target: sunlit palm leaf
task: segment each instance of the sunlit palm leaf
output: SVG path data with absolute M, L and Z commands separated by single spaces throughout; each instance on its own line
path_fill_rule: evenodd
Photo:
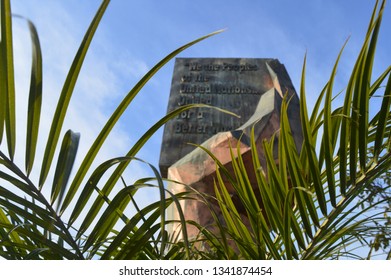
M 390 80 L 381 95 L 374 93 L 382 89 L 381 84 L 389 74 L 390 66 L 371 84 L 371 77 L 374 52 L 384 4 L 383 2 L 377 14 L 375 9 L 363 48 L 359 55 L 346 91 L 345 103 L 342 108 L 333 109 L 333 83 L 341 53 L 338 57 L 326 86 L 316 103 L 311 118 L 308 117 L 304 86 L 305 66 L 304 61 L 300 105 L 304 142 L 300 157 L 292 139 L 286 114 L 288 104 L 282 102 L 281 127 L 277 138 L 267 139 L 263 146 L 267 164 L 266 172 L 256 172 L 261 199 L 270 226 L 247 228 L 253 237 L 259 228 L 264 238 L 260 240 L 267 246 L 261 247 L 266 251 L 263 256 L 272 258 L 337 259 L 343 256 L 351 258 L 361 258 L 348 247 L 355 246 L 374 231 L 374 223 L 384 219 L 382 211 L 373 206 L 361 208 L 362 204 L 357 204 L 357 199 L 367 185 L 378 176 L 391 168 L 390 150 L 387 142 L 390 138 Z M 235 241 L 238 247 L 246 244 L 243 233 L 235 229 L 235 207 L 224 194 L 224 182 L 219 179 L 219 189 L 216 189 L 216 196 L 226 210 L 224 214 L 227 230 Z M 230 177 L 230 184 L 235 185 L 239 193 L 247 189 L 246 167 L 240 164 L 234 169 L 236 177 Z M 383 98 L 380 110 L 371 121 L 369 118 L 369 98 Z M 250 218 L 256 214 L 248 196 L 242 194 L 240 198 Z M 320 153 L 316 152 L 318 131 L 323 128 L 322 143 Z M 278 165 L 274 162 L 273 149 L 273 142 L 279 140 L 278 153 Z M 253 151 L 255 171 L 261 170 L 257 154 Z M 376 147 L 376 153 L 374 158 L 369 159 L 367 154 L 369 147 Z M 233 163 L 241 161 L 239 157 L 232 157 Z M 250 256 L 245 254 L 240 249 L 241 257 Z M 255 148 L 255 143 L 253 138 L 251 147 Z M 284 208 L 279 209 L 282 199 Z M 320 110 L 323 97 L 323 110 Z M 268 186 L 273 188 L 273 192 L 269 191 Z M 267 236 L 274 236 L 273 241 Z M 377 205 L 386 202 L 388 198 Z M 283 221 L 282 227 L 279 221 Z
M 91 195 L 95 192 L 98 192 L 98 198 L 101 202 L 100 206 L 102 206 L 105 200 L 109 195 L 109 193 L 107 193 L 103 190 L 98 190 L 98 184 L 102 177 L 107 171 L 110 168 L 116 164 L 118 164 L 122 161 L 130 161 L 131 159 L 127 157 L 122 157 L 118 158 L 115 158 L 107 161 L 98 166 L 88 180 L 77 200 L 69 219 L 70 226 L 76 219 L 80 214 L 86 205 L 90 200 Z M 101 207 L 97 207 L 94 203 L 94 205 L 90 206 L 89 211 L 79 229 L 78 237 L 79 236 L 84 233 L 84 232 L 96 217 Z
M 28 178 L 33 166 L 37 141 L 42 89 L 42 61 L 38 37 L 32 23 L 28 21 L 33 49 L 30 92 L 29 97 L 25 173 L 13 160 L 15 149 L 15 103 L 10 4 L 8 0 L 0 0 L 1 15 L 0 68 L 0 142 L 5 131 L 7 154 L 0 149 L 0 180 L 0 256 L 7 259 L 165 259 L 170 258 L 201 259 L 320 259 L 337 259 L 343 256 L 358 258 L 348 247 L 367 240 L 374 230 L 376 223 L 384 221 L 383 212 L 375 208 L 388 200 L 382 200 L 368 208 L 356 202 L 366 185 L 391 168 L 391 125 L 390 110 L 391 83 L 389 66 L 371 85 L 375 49 L 385 1 L 373 12 L 366 37 L 345 92 L 343 107 L 334 109 L 333 83 L 336 78 L 340 53 L 326 85 L 320 94 L 311 115 L 308 114 L 305 93 L 305 60 L 303 66 L 300 96 L 300 112 L 304 140 L 302 148 L 296 146 L 292 138 L 287 112 L 289 103 L 285 98 L 282 102 L 280 131 L 274 136 L 256 145 L 253 134 L 251 140 L 252 169 L 248 168 L 240 155 L 239 146 L 231 148 L 232 173 L 212 154 L 204 149 L 216 163 L 215 197 L 200 193 L 190 188 L 185 193 L 173 194 L 165 189 L 164 182 L 156 168 L 150 165 L 154 178 L 143 178 L 130 185 L 125 184 L 115 193 L 115 187 L 128 165 L 150 137 L 170 119 L 194 106 L 202 107 L 207 105 L 189 105 L 177 109 L 161 119 L 141 137 L 125 156 L 107 161 L 94 170 L 85 184 L 85 175 L 91 171 L 91 165 L 110 132 L 139 91 L 160 68 L 184 49 L 219 32 L 209 34 L 179 48 L 160 61 L 133 87 L 109 119 L 79 167 L 68 191 L 66 187 L 75 159 L 79 136 L 69 131 L 65 135 L 56 166 L 51 199 L 46 198 L 41 189 L 49 173 L 73 90 L 91 40 L 109 2 L 104 0 L 89 27 L 74 60 L 61 93 L 47 142 L 38 186 Z M 181 207 L 182 200 L 196 200 L 206 206 L 215 220 L 213 229 L 186 220 Z M 159 201 L 140 208 L 133 195 L 141 188 L 155 189 L 159 194 Z M 227 181 L 234 188 L 245 211 L 239 211 L 225 185 Z M 369 98 L 381 98 L 381 108 L 371 120 Z M 182 227 L 182 239 L 169 235 L 165 227 L 174 224 Z M 168 206 L 175 206 L 178 211 L 179 220 L 167 220 L 165 212 Z M 187 235 L 187 224 L 198 228 L 200 233 L 193 241 Z M 256 148 L 262 148 L 265 156 L 266 166 L 261 166 Z M 101 180 L 115 164 L 119 164 L 105 183 Z M 127 213 L 130 208 L 137 212 L 132 216 Z M 60 215 L 67 210 L 71 212 L 68 221 L 68 215 Z M 316 150 L 321 138 L 320 153 Z M 386 87 L 381 86 L 388 76 Z M 249 179 L 255 174 L 255 183 Z M 55 202 L 60 209 L 53 209 Z M 319 131 L 324 131 L 319 139 Z
M 376 116 L 378 120 L 376 133 L 376 137 L 374 145 L 374 158 L 375 162 L 377 162 L 381 152 L 384 140 L 387 127 L 387 121 L 389 120 L 391 103 L 391 77 L 389 77 L 386 88 L 384 92 L 381 108 L 377 116 Z
M 305 86 L 305 77 L 306 57 L 304 60 L 303 66 L 300 95 L 301 120 L 303 131 L 303 138 L 304 136 L 303 145 L 303 150 L 302 154 L 306 154 L 306 159 L 308 159 L 308 168 L 310 172 L 311 178 L 313 182 L 313 187 L 317 196 L 318 202 L 323 215 L 327 215 L 327 209 L 324 191 L 323 185 L 321 179 L 318 160 L 316 156 L 315 146 L 316 142 L 312 134 L 312 131 L 308 116 L 306 105 Z
M 358 134 L 360 139 L 359 152 L 360 158 L 360 166 L 361 170 L 366 167 L 367 161 L 367 154 L 368 146 L 367 139 L 368 131 L 369 109 L 370 86 L 371 82 L 373 65 L 374 61 L 374 58 L 377 42 L 378 35 L 380 27 L 385 3 L 383 2 L 381 6 L 377 17 L 375 21 L 374 20 L 374 25 L 366 56 L 365 57 L 365 63 L 363 66 L 361 78 L 361 96 L 360 100 L 359 123 L 359 130 Z
M 49 134 L 42 164 L 39 182 L 39 186 L 42 187 L 48 174 L 50 168 L 63 124 L 70 100 L 85 57 L 93 37 L 103 15 L 110 1 L 108 0 L 103 0 L 101 5 L 90 25 L 85 35 L 76 55 L 69 71 L 61 93 L 53 119 Z
M 13 52 L 12 31 L 12 22 L 10 0 L 0 0 L 0 15 L 1 23 L 0 21 L 1 33 L 0 54 L 1 58 L 0 83 L 1 84 L 0 89 L 1 90 L 0 97 L 2 98 L 3 108 L 0 108 L 5 111 L 1 113 L 0 122 L 1 120 L 0 137 L 3 133 L 3 121 L 5 122 L 6 134 L 9 157 L 13 159 L 15 151 L 16 139 L 15 93 L 14 74 Z
M 79 143 L 80 135 L 79 133 L 75 133 L 69 129 L 64 137 L 59 155 L 55 172 L 53 182 L 50 201 L 52 205 L 57 199 L 57 209 L 60 207 L 65 190 L 70 177 L 73 166 L 75 162 L 77 152 Z
M 324 108 L 324 130 L 322 142 L 322 146 L 325 159 L 325 169 L 327 173 L 327 177 L 328 189 L 330 195 L 330 199 L 332 206 L 336 207 L 336 197 L 335 180 L 333 159 L 335 147 L 333 146 L 332 131 L 333 121 L 331 117 L 332 113 L 331 101 L 332 99 L 333 87 L 334 81 L 336 74 L 338 63 L 342 54 L 343 48 L 339 54 L 331 74 L 326 92 Z M 346 42 L 344 46 L 345 48 Z
M 158 70 L 162 68 L 165 64 L 182 51 L 203 40 L 221 32 L 222 31 L 217 31 L 202 37 L 180 47 L 168 55 L 155 65 L 133 88 L 122 101 L 116 109 L 99 134 L 86 155 L 73 181 L 68 194 L 64 201 L 61 211 L 64 211 L 69 204 L 80 185 L 102 145 L 113 128 L 130 103 L 139 92 L 143 86 L 147 83 Z M 120 177 L 127 164 L 125 163 L 120 165 L 108 181 L 108 184 L 105 188 L 111 189 Z M 151 129 L 148 134 L 143 136 L 140 140 L 131 150 L 126 156 L 130 157 L 134 157 L 137 152 L 152 134 L 151 134 L 154 130 Z M 155 126 L 155 129 L 164 123 L 161 122 Z
M 12 227 L 14 227 L 10 220 L 2 209 L 0 207 L 0 246 L 6 246 L 7 250 L 5 251 L 9 251 L 11 254 L 26 254 L 26 251 L 22 249 L 23 250 L 18 250 L 18 246 L 14 246 L 13 243 L 17 243 L 18 244 L 23 245 L 24 243 L 22 239 L 19 235 Z M 10 245 L 7 245 L 7 242 L 10 242 Z M 3 257 L 5 257 L 4 254 Z
M 42 102 L 42 57 L 40 44 L 37 32 L 35 27 L 33 23 L 29 20 L 27 20 L 29 27 L 31 37 L 32 45 L 32 64 L 29 99 L 28 110 L 27 128 L 26 141 L 26 152 L 25 163 L 27 175 L 29 175 L 32 169 L 35 157 L 37 142 L 40 119 L 41 106 Z

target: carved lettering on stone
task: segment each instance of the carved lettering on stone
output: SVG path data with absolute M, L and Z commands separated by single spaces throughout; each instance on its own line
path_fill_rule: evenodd
M 166 124 L 164 130 L 159 164 L 162 175 L 166 178 L 168 167 L 192 151 L 195 147 L 187 143 L 200 144 L 217 133 L 236 129 L 245 123 L 254 113 L 259 100 L 263 93 L 274 87 L 273 80 L 270 70 L 278 76 L 284 87 L 283 91 L 294 89 L 285 68 L 277 59 L 249 58 L 177 58 L 175 63 L 170 95 L 167 110 L 169 112 L 180 106 L 191 104 L 207 104 L 228 110 L 240 116 L 240 118 L 207 108 L 197 108 L 186 111 Z

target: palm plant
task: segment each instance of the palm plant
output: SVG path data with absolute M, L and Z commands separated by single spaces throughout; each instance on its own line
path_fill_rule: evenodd
M 232 156 L 233 175 L 211 154 L 218 166 L 215 184 L 216 199 L 224 217 L 223 221 L 214 219 L 219 233 L 209 231 L 198 224 L 200 235 L 198 242 L 211 249 L 207 252 L 198 252 L 202 258 L 287 259 L 338 259 L 343 258 L 356 259 L 377 257 L 380 252 L 385 259 L 391 259 L 391 250 L 388 245 L 391 235 L 389 218 L 391 197 L 387 195 L 380 196 L 374 202 L 370 186 L 374 184 L 374 180 L 382 178 L 391 169 L 391 119 L 390 115 L 391 95 L 391 65 L 380 76 L 373 80 L 372 71 L 377 40 L 385 4 L 383 0 L 379 8 L 377 2 L 371 18 L 365 39 L 344 93 L 344 102 L 340 107 L 333 102 L 333 86 L 341 53 L 339 55 L 327 83 L 319 96 L 311 115 L 307 111 L 305 84 L 306 61 L 304 61 L 300 91 L 300 113 L 304 140 L 300 151 L 296 146 L 290 131 L 286 108 L 289 104 L 289 100 L 283 100 L 281 111 L 281 120 L 280 129 L 273 139 L 265 139 L 262 146 L 267 162 L 266 168 L 260 164 L 254 137 L 252 137 L 252 157 L 254 170 L 250 170 L 245 165 L 241 156 Z M 226 181 L 233 186 L 250 222 L 250 227 L 245 225 L 233 200 L 227 190 Z M 249 180 L 250 172 L 256 175 L 257 181 L 256 187 Z M 379 186 L 383 193 L 389 194 L 390 185 Z M 374 100 L 382 102 L 379 110 L 378 106 L 370 107 Z M 276 140 L 279 152 L 273 154 Z M 375 253 L 382 243 L 384 251 Z M 208 201 L 206 197 L 201 196 L 202 201 Z M 234 251 L 229 242 L 234 242 Z M 232 146 L 231 151 L 240 148 Z M 256 192 L 260 194 L 260 201 L 257 197 Z
M 168 55 L 153 67 L 129 92 L 115 110 L 91 146 L 82 162 L 79 166 L 74 166 L 80 135 L 70 130 L 65 131 L 61 145 L 59 142 L 71 97 L 86 54 L 99 23 L 110 1 L 103 0 L 87 31 L 74 59 L 60 94 L 47 139 L 43 159 L 38 170 L 34 166 L 39 130 L 42 95 L 42 58 L 39 38 L 34 24 L 27 19 L 32 43 L 32 62 L 29 98 L 24 168 L 15 160 L 16 124 L 11 8 L 9 0 L 0 0 L 1 33 L 0 50 L 0 212 L 0 257 L 7 259 L 48 259 L 137 258 L 150 259 L 163 258 L 167 242 L 165 231 L 165 209 L 171 203 L 178 203 L 176 198 L 166 198 L 162 179 L 155 168 L 150 166 L 155 178 L 141 178 L 131 185 L 126 184 L 122 174 L 131 161 L 140 160 L 134 157 L 150 137 L 168 120 L 193 106 L 204 105 L 192 105 L 181 107 L 167 115 L 150 128 L 123 157 L 110 159 L 100 165 L 95 170 L 91 168 L 94 159 L 114 126 L 134 98 L 153 75 L 171 59 L 186 48 L 218 32 L 202 37 L 179 48 Z M 160 193 L 160 200 L 140 210 L 133 197 L 139 188 L 157 188 Z M 128 207 L 134 207 L 138 212 L 132 217 L 127 217 L 124 213 Z M 31 178 L 32 172 L 39 172 L 39 180 L 35 183 Z M 113 188 L 118 183 L 123 185 L 120 191 L 113 193 Z M 52 182 L 48 182 L 49 171 L 55 168 Z M 53 159 L 57 149 L 59 153 L 56 163 Z M 101 182 L 104 175 L 110 177 L 105 183 Z M 71 176 L 71 168 L 76 168 L 75 176 Z M 108 169 L 117 166 L 112 173 L 108 173 Z M 84 210 L 87 214 L 81 215 Z
M 216 199 L 224 214 L 225 222 L 216 219 L 216 226 L 221 229 L 219 234 L 210 232 L 193 222 L 184 220 L 179 201 L 183 199 L 195 199 L 190 193 L 173 195 L 164 189 L 164 180 L 153 166 L 145 163 L 155 175 L 151 178 L 141 178 L 129 186 L 122 176 L 129 163 L 138 160 L 136 154 L 155 131 L 171 118 L 193 106 L 207 106 L 202 104 L 183 106 L 164 117 L 146 132 L 124 156 L 107 160 L 93 170 L 92 163 L 115 124 L 140 90 L 163 65 L 183 50 L 215 33 L 202 37 L 175 50 L 154 66 L 128 93 L 113 113 L 89 149 L 82 163 L 77 167 L 75 161 L 80 135 L 68 129 L 64 134 L 63 124 L 78 76 L 93 36 L 110 1 L 104 0 L 91 23 L 75 57 L 61 92 L 47 140 L 42 162 L 38 165 L 35 159 L 39 131 L 42 91 L 42 61 L 39 39 L 33 23 L 28 21 L 33 49 L 30 90 L 29 94 L 27 132 L 24 167 L 15 159 L 16 141 L 16 123 L 12 36 L 12 20 L 9 0 L 0 0 L 0 200 L 0 257 L 7 259 L 185 259 L 235 258 L 252 259 L 306 259 L 354 257 L 352 246 L 363 244 L 385 223 L 384 212 L 375 206 L 390 200 L 386 197 L 367 206 L 365 192 L 372 182 L 390 169 L 390 93 L 391 89 L 390 66 L 372 83 L 372 64 L 385 0 L 373 13 L 366 38 L 345 92 L 345 101 L 342 107 L 332 109 L 333 87 L 338 61 L 309 118 L 305 96 L 305 67 L 304 63 L 300 96 L 304 144 L 299 154 L 289 134 L 289 125 L 284 109 L 289 102 L 282 103 L 281 130 L 278 137 L 278 155 L 273 155 L 273 143 L 277 138 L 265 140 L 263 146 L 267 159 L 267 167 L 262 171 L 255 150 L 253 156 L 257 184 L 264 208 L 257 203 L 246 176 L 248 172 L 240 158 L 233 157 L 234 175 L 221 166 L 216 177 Z M 172 203 L 179 209 L 180 222 L 185 229 L 186 222 L 200 227 L 201 234 L 197 240 L 175 240 L 167 233 L 166 226 L 174 222 L 166 219 L 165 210 Z M 222 180 L 222 176 L 228 178 L 237 191 L 251 222 L 250 229 L 243 225 Z M 133 196 L 141 188 L 156 188 L 160 194 L 160 200 L 140 209 Z M 370 100 L 381 95 L 381 108 L 372 118 L 370 112 Z M 125 213 L 128 208 L 136 208 L 136 214 L 129 218 Z M 31 178 L 34 171 L 40 174 L 36 183 Z M 197 245 L 202 242 L 208 250 L 201 251 Z M 228 245 L 231 240 L 235 242 L 236 252 Z M 115 184 L 123 185 L 115 194 Z M 54 169 L 54 177 L 50 180 L 49 172 Z M 388 76 L 387 87 L 381 87 Z M 320 152 L 315 150 L 320 141 Z M 273 160 L 279 158 L 279 166 Z M 59 150 L 56 163 L 55 152 Z M 77 172 L 71 176 L 73 167 Z M 385 237 L 389 232 L 385 226 Z

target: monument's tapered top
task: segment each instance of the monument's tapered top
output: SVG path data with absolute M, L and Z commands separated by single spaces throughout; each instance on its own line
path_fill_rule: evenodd
M 206 104 L 225 109 L 236 114 L 240 118 L 208 108 L 194 108 L 182 113 L 177 117 L 166 124 L 164 130 L 159 164 L 162 175 L 167 177 L 167 170 L 170 166 L 193 150 L 194 146 L 187 143 L 200 144 L 219 132 L 226 131 L 234 131 L 246 123 L 256 110 L 262 95 L 272 88 L 276 89 L 282 95 L 286 93 L 295 94 L 294 88 L 285 67 L 277 59 L 267 58 L 176 58 L 167 113 L 181 106 L 191 104 Z

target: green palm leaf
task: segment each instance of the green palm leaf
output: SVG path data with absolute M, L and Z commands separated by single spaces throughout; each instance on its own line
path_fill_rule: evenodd
M 376 136 L 374 146 L 374 158 L 375 162 L 377 162 L 383 147 L 382 148 L 387 128 L 387 121 L 389 120 L 391 104 L 391 77 L 389 77 L 388 80 L 386 88 L 384 92 L 381 108 L 377 116 L 376 116 L 378 120 L 376 132 Z
M 68 130 L 64 137 L 58 159 L 53 181 L 51 196 L 50 200 L 52 205 L 57 199 L 57 208 L 59 208 L 68 183 L 75 160 L 79 144 L 80 134 L 72 131 Z
M 323 185 L 321 179 L 318 160 L 316 156 L 315 145 L 315 141 L 312 132 L 309 120 L 306 106 L 305 87 L 305 75 L 306 59 L 305 57 L 303 66 L 300 95 L 301 120 L 303 131 L 303 136 L 304 138 L 303 143 L 303 147 L 304 151 L 301 153 L 306 155 L 308 160 L 308 166 L 313 183 L 313 187 L 317 196 L 318 201 L 320 209 L 323 215 L 327 215 L 327 208 L 324 191 Z
M 52 161 L 65 117 L 72 94 L 85 57 L 95 32 L 104 13 L 110 1 L 108 0 L 103 0 L 101 5 L 90 25 L 85 35 L 76 55 L 69 71 L 61 93 L 53 119 L 49 134 L 42 164 L 39 182 L 39 186 L 42 187 L 48 174 Z
M 31 74 L 30 89 L 28 109 L 27 129 L 26 140 L 26 152 L 25 163 L 27 175 L 29 175 L 32 169 L 35 157 L 37 142 L 40 119 L 41 106 L 42 102 L 42 57 L 40 44 L 37 32 L 35 27 L 33 23 L 29 20 L 27 20 L 31 36 L 32 44 L 32 65 Z
M 376 80 L 372 76 L 377 41 L 385 2 L 376 3 L 364 42 L 347 85 L 343 107 L 336 106 L 333 87 L 342 50 L 339 54 L 328 81 L 321 92 L 310 117 L 307 107 L 305 87 L 306 57 L 303 64 L 300 97 L 300 113 L 303 135 L 303 147 L 297 147 L 292 137 L 288 114 L 289 100 L 281 100 L 280 129 L 273 137 L 257 144 L 252 129 L 251 144 L 252 165 L 247 166 L 239 147 L 230 147 L 232 166 L 227 169 L 211 152 L 200 146 L 215 162 L 217 170 L 214 185 L 215 195 L 201 193 L 189 186 L 184 193 L 174 194 L 165 188 L 165 182 L 155 167 L 147 163 L 153 175 L 128 185 L 122 176 L 131 161 L 141 161 L 134 157 L 152 135 L 168 121 L 182 112 L 194 107 L 211 107 L 200 104 L 183 106 L 169 113 L 149 129 L 124 156 L 105 161 L 93 171 L 91 166 L 108 135 L 142 87 L 172 58 L 190 46 L 219 32 L 212 33 L 182 46 L 163 58 L 131 89 L 113 113 L 77 168 L 75 177 L 70 176 L 76 157 L 80 135 L 69 130 L 63 135 L 62 146 L 58 144 L 71 97 L 86 54 L 109 1 L 103 1 L 88 29 L 72 64 L 61 92 L 47 141 L 38 184 L 33 183 L 30 174 L 34 165 L 40 119 L 42 92 L 42 60 L 39 39 L 34 25 L 27 19 L 32 43 L 32 63 L 28 110 L 25 168 L 20 168 L 14 160 L 16 145 L 16 129 L 11 10 L 9 0 L 0 0 L 1 35 L 0 48 L 0 139 L 5 138 L 0 151 L 0 256 L 6 259 L 204 259 L 316 259 L 363 258 L 355 253 L 354 248 L 367 246 L 370 258 L 380 244 L 371 244 L 369 239 L 375 236 L 378 224 L 386 228 L 387 218 L 381 206 L 390 201 L 388 196 L 367 206 L 365 198 L 367 187 L 391 169 L 391 90 L 390 65 Z M 187 200 L 197 200 L 209 210 L 215 222 L 212 228 L 186 220 L 181 205 Z M 145 188 L 158 191 L 159 197 L 156 202 L 141 207 L 135 197 L 137 191 Z M 55 151 L 59 150 L 52 187 L 48 198 L 42 189 L 52 167 Z M 380 110 L 371 115 L 370 98 L 381 98 Z M 178 210 L 177 218 L 170 220 L 165 216 L 168 206 Z M 190 240 L 187 229 L 188 225 L 199 229 L 199 235 Z M 167 229 L 173 225 L 182 227 L 181 238 Z M 117 191 L 115 187 L 121 178 L 123 184 Z M 385 252 L 385 258 L 391 258 L 391 253 Z M 236 192 L 233 200 L 232 187 Z M 324 133 L 318 138 L 319 130 Z
M 253 257 L 252 250 L 245 246 L 248 240 L 246 236 L 262 236 L 254 242 L 261 242 L 257 248 L 264 251 L 258 254 L 261 258 L 338 259 L 342 257 L 353 258 L 364 258 L 351 251 L 359 246 L 371 246 L 367 238 L 373 235 L 377 223 L 385 223 L 384 210 L 377 208 L 383 203 L 389 203 L 389 196 L 368 208 L 364 202 L 357 202 L 358 198 L 364 194 L 365 187 L 384 172 L 391 168 L 391 159 L 389 145 L 390 133 L 390 77 L 385 88 L 380 86 L 390 73 L 390 66 L 371 84 L 374 53 L 384 6 L 384 0 L 378 12 L 375 8 L 364 44 L 353 70 L 346 92 L 344 105 L 333 110 L 333 83 L 336 78 L 338 62 L 341 56 L 341 51 L 331 72 L 330 78 L 317 101 L 311 117 L 308 116 L 305 94 L 305 58 L 303 69 L 300 96 L 300 110 L 304 140 L 301 151 L 296 148 L 293 141 L 286 112 L 289 105 L 285 99 L 281 106 L 281 128 L 276 136 L 264 141 L 263 147 L 266 163 L 266 170 L 260 166 L 255 139 L 251 139 L 253 163 L 262 204 L 261 217 L 267 217 L 268 225 L 263 220 L 259 220 L 257 225 L 246 228 L 239 228 L 238 214 L 227 193 L 225 183 L 217 176 L 219 188 L 216 188 L 216 197 L 224 214 L 224 229 L 235 241 L 239 250 L 238 257 L 246 258 Z M 209 153 L 239 195 L 241 204 L 245 207 L 249 218 L 254 217 L 257 211 L 248 189 L 248 182 L 246 172 L 253 172 L 241 164 L 240 156 L 232 158 L 234 172 L 231 174 Z M 369 98 L 383 98 L 380 110 L 370 119 Z M 322 128 L 323 133 L 320 151 L 316 150 L 318 138 L 317 134 Z M 274 148 L 278 139 L 278 166 L 275 161 Z M 368 154 L 369 149 L 376 150 L 372 155 Z M 377 92 L 384 89 L 384 93 L 379 95 Z
M 114 126 L 117 122 L 128 106 L 141 89 L 154 74 L 160 69 L 170 60 L 182 51 L 195 44 L 209 37 L 221 32 L 222 31 L 217 31 L 202 37 L 191 42 L 177 49 L 168 55 L 155 65 L 133 88 L 122 101 L 105 125 L 92 145 L 79 168 L 71 185 L 70 190 L 64 201 L 61 211 L 62 213 L 69 204 L 80 185 L 91 165 L 101 147 Z M 132 153 L 129 152 L 126 156 L 133 157 L 135 154 L 148 139 L 150 137 L 153 130 L 148 131 L 148 135 L 143 136 L 137 144 L 131 149 Z M 124 169 L 126 168 L 126 164 L 122 164 L 114 174 L 115 178 L 110 179 L 107 188 L 112 187 L 117 181 L 122 173 L 119 168 Z M 160 122 L 157 126 L 158 127 L 164 123 Z
M 0 25 L 1 29 L 0 53 L 1 60 L 0 71 L 0 96 L 3 101 L 1 107 L 2 105 L 0 116 L 0 136 L 3 136 L 3 123 L 5 123 L 8 152 L 11 159 L 14 157 L 16 141 L 15 100 L 14 70 L 13 55 L 12 30 L 11 9 L 9 0 L 0 0 L 0 18 L 1 20 Z

